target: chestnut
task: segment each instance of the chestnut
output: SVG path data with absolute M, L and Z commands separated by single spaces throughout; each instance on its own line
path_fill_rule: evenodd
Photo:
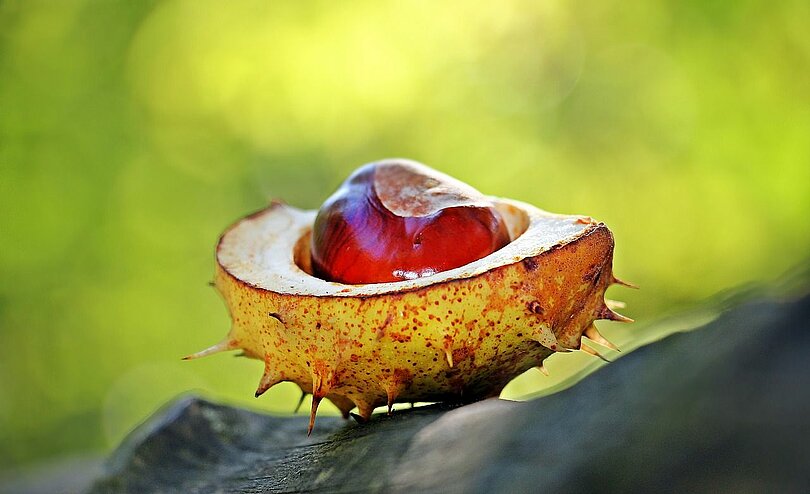
M 388 160 L 368 164 L 356 170 L 320 208 L 314 224 L 311 247 L 312 265 L 315 275 L 329 281 L 351 284 L 392 282 L 427 276 L 458 267 L 483 258 L 508 244 L 510 239 L 504 219 L 485 196 L 470 186 L 421 164 L 405 160 Z

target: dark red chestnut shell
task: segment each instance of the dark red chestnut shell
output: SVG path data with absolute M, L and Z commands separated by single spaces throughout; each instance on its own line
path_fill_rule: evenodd
M 349 284 L 392 282 L 427 276 L 462 266 L 486 256 L 508 244 L 510 240 L 504 220 L 495 208 L 480 192 L 461 182 L 417 163 L 401 160 L 386 160 L 365 165 L 352 174 L 320 208 L 314 225 L 311 247 L 312 267 L 315 275 L 326 280 Z

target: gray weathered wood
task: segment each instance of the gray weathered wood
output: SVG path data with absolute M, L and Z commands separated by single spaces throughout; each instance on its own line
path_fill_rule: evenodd
M 104 477 L 97 482 L 92 492 L 140 493 L 153 492 L 570 492 L 810 492 L 810 297 L 791 302 L 761 301 L 736 307 L 702 329 L 669 337 L 636 351 L 603 368 L 568 390 L 525 403 L 489 400 L 464 406 L 440 405 L 396 412 L 393 416 L 377 416 L 365 425 L 321 416 L 311 439 L 306 437 L 304 417 L 274 417 L 222 406 L 196 398 L 185 398 L 168 407 L 131 435 L 111 457 Z

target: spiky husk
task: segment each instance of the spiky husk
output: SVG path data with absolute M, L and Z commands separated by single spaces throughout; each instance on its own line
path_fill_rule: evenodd
M 498 395 L 510 380 L 532 367 L 541 367 L 548 356 L 557 351 L 581 350 L 603 358 L 596 350 L 582 343 L 583 335 L 604 346 L 615 348 L 592 325 L 595 319 L 628 320 L 609 309 L 603 297 L 608 285 L 621 282 L 612 275 L 613 237 L 606 225 L 588 220 L 585 230 L 570 242 L 468 278 L 454 279 L 410 290 L 359 296 L 322 296 L 280 293 L 255 286 L 237 278 L 218 262 L 215 285 L 227 304 L 234 324 L 223 342 L 188 357 L 193 358 L 221 351 L 241 349 L 246 356 L 264 360 L 264 371 L 256 392 L 256 397 L 279 382 L 291 381 L 313 396 L 310 431 L 321 399 L 328 398 L 347 416 L 355 406 L 361 419 L 368 419 L 375 407 L 401 402 L 474 400 Z M 274 206 L 257 214 L 272 214 Z

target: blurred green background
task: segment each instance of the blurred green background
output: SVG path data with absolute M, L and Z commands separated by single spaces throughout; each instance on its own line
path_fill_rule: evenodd
M 219 340 L 230 324 L 220 299 L 207 284 L 213 275 L 215 241 L 226 225 L 277 197 L 299 207 L 316 208 L 353 168 L 380 157 L 403 156 L 423 161 L 492 194 L 516 198 L 556 212 L 589 214 L 608 223 L 617 238 L 616 273 L 644 287 L 640 292 L 613 287 L 609 295 L 629 302 L 625 313 L 640 321 L 632 328 L 603 324 L 605 334 L 632 348 L 647 321 L 686 309 L 709 295 L 742 284 L 774 278 L 802 262 L 810 249 L 810 4 L 805 1 L 618 1 L 382 2 L 38 1 L 6 0 L 0 3 L 0 468 L 10 468 L 53 456 L 112 448 L 130 428 L 175 394 L 194 389 L 220 400 L 289 414 L 298 396 L 292 385 L 281 385 L 254 401 L 261 363 L 223 356 L 183 363 L 178 358 Z M 572 356 L 567 363 L 551 362 L 551 379 L 532 371 L 510 388 L 511 395 L 535 392 L 574 373 L 587 360 Z

